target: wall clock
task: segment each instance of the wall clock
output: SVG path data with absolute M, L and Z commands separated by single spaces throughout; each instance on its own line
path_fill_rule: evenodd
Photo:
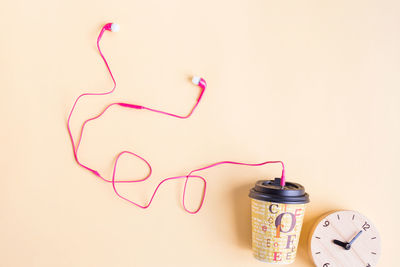
M 309 242 L 310 252 L 314 262 L 317 267 L 376 267 L 381 249 L 381 240 L 378 232 L 369 219 L 355 211 L 343 210 L 329 213 L 321 217 L 317 222 L 311 232 Z

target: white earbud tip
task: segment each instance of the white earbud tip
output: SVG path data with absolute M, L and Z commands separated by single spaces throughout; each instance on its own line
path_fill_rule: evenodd
M 114 23 L 112 23 L 111 26 L 111 31 L 114 32 L 118 32 L 120 30 L 120 26 L 118 24 Z
M 201 78 L 197 76 L 194 76 L 192 79 L 193 84 L 198 85 L 199 85 Z

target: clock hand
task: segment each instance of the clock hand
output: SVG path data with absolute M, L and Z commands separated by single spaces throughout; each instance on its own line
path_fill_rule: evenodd
M 334 245 L 335 244 L 342 247 L 347 250 L 350 249 L 349 244 L 350 243 L 340 241 L 335 239 L 333 241 Z
M 342 247 L 347 250 L 350 250 L 351 248 L 352 243 L 361 235 L 362 231 L 362 230 L 354 237 L 353 238 L 350 242 L 343 242 L 335 239 L 334 241 L 333 239 L 333 243 Z
M 363 231 L 361 230 L 362 231 L 358 232 L 358 234 L 354 237 L 353 238 L 348 244 L 351 246 L 354 241 L 361 235 Z

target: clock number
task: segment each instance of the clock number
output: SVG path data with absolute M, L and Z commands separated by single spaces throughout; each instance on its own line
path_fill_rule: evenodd
M 327 267 L 331 264 L 330 263 L 327 263 L 323 264 L 323 267 Z
M 362 227 L 364 231 L 365 231 L 370 228 L 370 226 L 366 221 Z
M 330 222 L 327 220 L 326 220 L 323 225 L 323 227 L 326 227 L 330 225 Z

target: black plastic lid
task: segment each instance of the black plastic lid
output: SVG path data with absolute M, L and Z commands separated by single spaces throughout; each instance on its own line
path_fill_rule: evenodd
M 284 188 L 281 187 L 280 182 L 281 178 L 275 178 L 275 180 L 261 180 L 256 182 L 255 187 L 250 190 L 249 197 L 259 200 L 278 203 L 297 204 L 309 203 L 309 195 L 305 191 L 304 187 L 301 185 L 296 183 L 286 182 Z

